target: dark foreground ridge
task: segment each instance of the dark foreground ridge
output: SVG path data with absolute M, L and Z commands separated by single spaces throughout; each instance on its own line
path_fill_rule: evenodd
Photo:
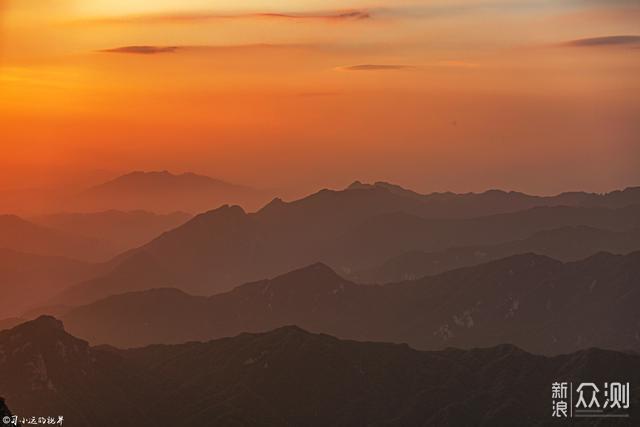
M 188 426 L 192 425 L 293 426 L 454 426 L 551 425 L 551 384 L 556 381 L 628 381 L 632 384 L 630 421 L 640 417 L 640 355 L 591 349 L 551 358 L 529 354 L 509 344 L 484 349 L 419 352 L 405 345 L 340 340 L 327 335 L 309 333 L 295 326 L 282 327 L 267 333 L 245 334 L 204 343 L 196 342 L 173 346 L 159 345 L 130 350 L 119 350 L 112 347 L 93 347 L 65 332 L 59 321 L 48 316 L 0 332 L 0 390 L 18 414 L 62 414 L 70 426 Z M 623 425 L 630 420 L 617 420 Z

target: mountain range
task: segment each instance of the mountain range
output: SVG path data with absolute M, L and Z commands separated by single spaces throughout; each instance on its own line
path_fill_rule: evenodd
M 190 173 L 176 174 L 166 171 L 136 171 L 115 178 L 111 180 L 87 189 L 68 201 L 74 210 L 85 211 L 95 211 L 115 209 L 127 211 L 134 210 L 144 210 L 160 213 L 169 213 L 177 211 L 183 211 L 194 213 L 206 211 L 226 203 L 238 204 L 253 210 L 268 200 L 265 193 L 249 187 L 233 184 L 206 176 Z
M 453 247 L 495 245 L 527 238 L 536 232 L 564 227 L 588 227 L 620 232 L 640 228 L 640 204 L 620 208 L 553 206 L 472 218 L 448 219 L 429 219 L 417 214 L 428 215 L 427 205 L 414 197 L 383 187 L 333 191 L 325 190 L 289 204 L 277 199 L 255 213 L 247 213 L 239 206 L 226 206 L 198 215 L 183 225 L 162 235 L 144 246 L 121 255 L 109 273 L 72 287 L 57 299 L 72 305 L 90 302 L 109 295 L 160 287 L 175 287 L 195 294 L 206 295 L 227 290 L 242 283 L 276 275 L 317 262 L 324 262 L 346 276 L 362 270 L 370 269 L 390 259 L 412 251 L 439 252 Z M 575 259 L 584 251 L 576 251 Z
M 551 417 L 551 383 L 559 381 L 602 383 L 617 380 L 631 382 L 630 420 L 639 416 L 640 355 L 592 349 L 550 358 L 530 354 L 510 345 L 470 350 L 449 349 L 435 352 L 416 351 L 406 345 L 345 341 L 326 335 L 311 334 L 297 327 L 289 326 L 261 334 L 245 334 L 203 343 L 195 342 L 172 346 L 160 345 L 122 351 L 112 347 L 93 347 L 65 332 L 61 322 L 51 317 L 43 317 L 0 333 L 0 391 L 16 414 L 63 415 L 69 425 L 113 426 L 116 419 L 118 426 L 240 425 L 371 426 L 510 426 L 557 425 Z M 601 419 L 574 420 L 581 425 L 601 425 Z M 627 419 L 608 419 L 606 425 L 627 425 Z
M 255 425 L 406 425 L 445 426 L 557 425 L 551 417 L 551 384 L 556 381 L 589 382 L 631 382 L 631 420 L 639 416 L 640 314 L 640 187 L 604 194 L 575 192 L 545 197 L 493 190 L 478 194 L 439 193 L 424 195 L 387 183 L 355 183 L 342 190 L 325 190 L 291 202 L 275 199 L 254 213 L 230 204 L 197 215 L 161 213 L 217 207 L 224 183 L 191 174 L 139 173 L 122 177 L 83 193 L 78 199 L 119 209 L 151 207 L 158 212 L 126 211 L 87 212 L 70 203 L 64 213 L 23 219 L 15 216 L 0 216 L 0 297 L 4 303 L 0 323 L 0 397 L 0 411 L 39 416 L 63 416 L 70 425 L 110 426 Z M 627 420 L 591 418 L 577 423 L 589 425 L 628 425 Z M 233 187 L 230 198 L 243 192 Z
M 640 187 L 629 187 L 623 190 L 618 190 L 607 193 L 592 193 L 580 191 L 566 192 L 551 196 L 537 196 L 514 191 L 506 191 L 494 189 L 479 193 L 456 193 L 452 192 L 421 194 L 394 184 L 385 182 L 377 182 L 373 184 L 366 184 L 356 181 L 347 188 L 354 190 L 370 190 L 383 189 L 393 193 L 422 203 L 421 216 L 429 218 L 467 218 L 513 212 L 543 206 L 562 206 L 618 208 L 640 203 Z
M 541 255 L 523 254 L 415 280 L 383 285 L 363 285 L 348 281 L 323 264 L 317 264 L 271 279 L 245 284 L 228 292 L 207 297 L 193 296 L 176 289 L 158 289 L 112 296 L 87 305 L 72 308 L 62 317 L 70 332 L 95 344 L 107 344 L 123 347 L 134 347 L 156 343 L 179 343 L 192 340 L 205 340 L 247 332 L 260 332 L 291 324 L 313 331 L 350 339 L 406 343 L 418 349 L 433 350 L 452 346 L 464 348 L 482 347 L 511 343 L 532 352 L 546 354 L 560 354 L 590 347 L 598 347 L 616 350 L 640 350 L 640 291 L 637 285 L 640 280 L 640 251 L 624 256 L 600 253 L 581 261 L 564 263 Z
M 404 253 L 370 269 L 354 272 L 347 277 L 357 282 L 368 283 L 388 283 L 419 278 L 440 273 L 458 268 L 475 265 L 516 254 L 531 253 L 548 256 L 561 261 L 576 261 L 602 251 L 618 254 L 625 254 L 640 250 L 640 228 L 627 231 L 613 231 L 584 226 L 568 226 L 559 228 L 540 231 L 524 239 L 493 245 L 462 247 L 455 247 L 436 252 L 414 251 Z
M 121 252 L 138 246 L 167 230 L 176 227 L 190 218 L 187 214 L 180 213 L 161 215 L 145 212 L 129 212 L 109 211 L 97 213 L 77 214 L 58 214 L 35 218 L 34 223 L 13 215 L 0 216 L 0 281 L 2 285 L 3 317 L 21 314 L 26 310 L 41 306 L 71 285 L 107 272 L 112 268 L 110 263 L 94 262 L 108 259 Z

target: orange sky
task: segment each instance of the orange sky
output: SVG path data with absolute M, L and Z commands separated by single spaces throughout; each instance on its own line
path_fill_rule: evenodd
M 631 0 L 527 0 L 381 1 L 283 0 L 276 3 L 258 0 L 239 2 L 208 0 L 107 1 L 103 0 L 0 0 L 0 189 L 59 185 L 76 178 L 79 186 L 99 171 L 113 174 L 134 169 L 192 171 L 258 187 L 277 188 L 285 194 L 297 194 L 325 186 L 342 186 L 354 180 L 390 180 L 420 190 L 476 191 L 494 187 L 544 193 L 573 189 L 604 190 L 640 183 L 640 4 Z

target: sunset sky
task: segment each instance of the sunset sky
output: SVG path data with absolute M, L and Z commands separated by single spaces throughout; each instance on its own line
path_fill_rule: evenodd
M 328 186 L 343 186 L 354 180 L 388 180 L 422 191 L 478 191 L 496 187 L 543 194 L 576 189 L 599 191 L 640 184 L 640 2 L 636 0 L 329 0 L 234 0 L 0 0 L 0 189 L 86 184 L 101 174 L 108 176 L 132 170 L 191 171 L 243 184 L 276 189 L 289 196 Z

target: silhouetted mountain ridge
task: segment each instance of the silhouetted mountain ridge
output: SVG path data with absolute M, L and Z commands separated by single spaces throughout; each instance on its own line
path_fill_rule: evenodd
M 175 174 L 165 171 L 135 171 L 131 172 L 90 188 L 85 192 L 93 194 L 121 192 L 141 192 L 172 191 L 176 189 L 184 191 L 191 191 L 198 188 L 227 188 L 241 190 L 249 190 L 249 188 L 233 184 L 206 176 L 194 174 L 189 172 L 180 174 Z
M 541 206 L 570 206 L 618 208 L 640 203 L 640 187 L 628 187 L 622 190 L 617 190 L 606 193 L 593 193 L 578 191 L 561 193 L 551 196 L 537 196 L 515 191 L 507 191 L 499 189 L 490 189 L 480 193 L 471 192 L 467 193 L 439 192 L 423 194 L 407 189 L 395 184 L 381 181 L 369 184 L 356 181 L 345 189 L 350 190 L 373 190 L 383 188 L 397 194 L 420 200 L 426 204 L 432 212 L 427 217 L 437 218 L 468 217 L 489 215 L 499 213 L 506 213 Z
M 249 187 L 230 183 L 217 179 L 189 172 L 180 174 L 174 174 L 168 171 L 134 171 L 90 188 L 79 194 L 73 202 L 74 206 L 91 210 L 115 209 L 126 210 L 132 210 L 141 209 L 164 213 L 180 210 L 190 212 L 201 212 L 224 203 L 238 203 L 250 208 L 254 208 L 264 203 L 266 194 Z
M 640 227 L 640 205 L 614 209 L 595 207 L 537 207 L 522 211 L 465 219 L 429 219 L 424 217 L 430 208 L 419 199 L 398 194 L 383 187 L 377 186 L 373 189 L 355 189 L 339 191 L 324 190 L 303 199 L 288 203 L 276 201 L 257 213 L 246 213 L 241 207 L 226 205 L 195 217 L 183 225 L 162 235 L 141 248 L 121 256 L 111 273 L 73 288 L 59 298 L 73 304 L 85 303 L 116 293 L 162 287 L 178 287 L 191 293 L 206 294 L 227 290 L 239 284 L 274 276 L 321 260 L 344 275 L 372 267 L 409 251 L 434 252 L 457 246 L 493 245 L 526 238 L 539 231 L 570 226 L 585 226 L 620 232 Z M 143 260 L 138 266 L 130 268 L 136 256 Z M 128 278 L 126 270 L 137 272 Z M 595 250 L 608 248 L 595 246 Z
M 9 399 L 17 413 L 65 413 L 65 422 L 72 425 L 111 426 L 117 413 L 119 426 L 196 425 L 298 425 L 315 426 L 338 425 L 427 425 L 431 426 L 504 425 L 553 425 L 549 409 L 551 383 L 558 381 L 592 381 L 598 383 L 621 377 L 632 383 L 630 410 L 632 419 L 638 415 L 640 372 L 640 356 L 601 350 L 591 350 L 550 358 L 532 355 L 510 345 L 468 350 L 449 349 L 436 352 L 419 352 L 405 345 L 340 340 L 327 335 L 309 333 L 296 326 L 286 326 L 261 334 L 244 333 L 230 338 L 172 346 L 158 345 L 129 350 L 89 346 L 61 330 L 58 322 L 43 318 L 0 334 L 0 348 L 7 350 L 8 357 L 0 360 L 0 391 Z M 577 420 L 580 424 L 593 425 L 598 420 Z M 45 377 L 48 387 L 37 388 Z
M 568 352 L 591 346 L 621 350 L 638 350 L 640 343 L 639 318 L 635 306 L 640 303 L 640 292 L 635 285 L 640 278 L 640 251 L 625 256 L 601 253 L 580 261 L 564 263 L 545 256 L 522 254 L 411 281 L 384 285 L 360 285 L 342 278 L 324 264 L 317 264 L 270 279 L 248 283 L 225 293 L 204 297 L 157 291 L 118 295 L 73 309 L 64 316 L 65 322 L 73 333 L 95 343 L 106 343 L 125 347 L 159 343 L 177 343 L 192 340 L 204 340 L 251 331 L 264 331 L 293 323 L 309 330 L 351 339 L 409 343 L 419 349 L 437 349 L 452 346 L 467 348 L 510 342 L 529 351 L 552 354 Z M 177 314 L 167 319 L 166 312 Z
M 538 207 L 512 213 L 457 220 L 432 220 L 404 212 L 397 212 L 369 217 L 336 239 L 331 249 L 324 254 L 322 260 L 338 270 L 348 275 L 355 271 L 367 269 L 380 264 L 393 257 L 412 251 L 435 252 L 457 247 L 495 245 L 528 238 L 533 234 L 541 231 L 569 227 L 583 226 L 610 231 L 624 232 L 640 228 L 640 204 L 617 209 L 556 206 L 552 207 Z
M 461 247 L 452 247 L 440 252 L 411 251 L 392 258 L 373 268 L 348 274 L 353 281 L 372 283 L 386 283 L 422 277 L 461 267 L 475 265 L 514 254 L 532 252 L 548 256 L 563 261 L 572 261 L 585 258 L 599 251 L 606 251 L 619 254 L 626 254 L 640 249 L 640 228 L 626 231 L 614 231 L 585 226 L 569 226 L 540 231 L 524 239 L 493 245 Z

